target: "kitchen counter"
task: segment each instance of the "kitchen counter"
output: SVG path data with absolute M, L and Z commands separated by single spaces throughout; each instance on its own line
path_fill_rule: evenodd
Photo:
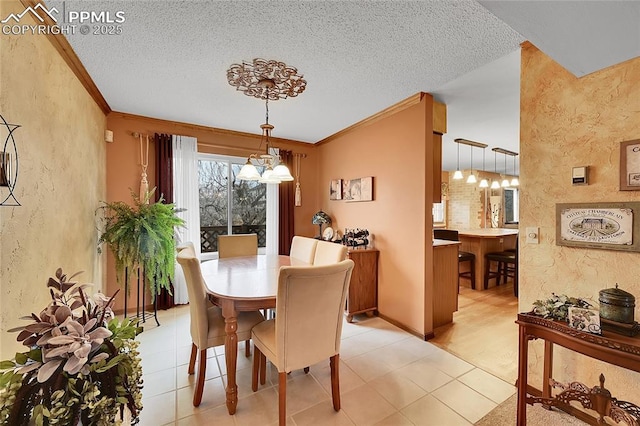
M 432 325 L 433 329 L 452 322 L 453 320 L 453 314 L 458 308 L 458 249 L 462 242 L 456 241 L 433 239 L 433 285 L 432 300 L 424 303 L 430 303 L 433 312 L 432 319 Z
M 503 236 L 509 236 L 518 234 L 518 229 L 502 228 L 481 228 L 483 229 L 463 230 L 459 230 L 459 236 L 465 236 L 481 238 L 491 238 Z
M 433 242 L 433 246 L 434 248 L 439 247 L 449 246 L 454 245 L 458 245 L 462 244 L 458 241 L 453 241 L 437 239 L 434 239 Z

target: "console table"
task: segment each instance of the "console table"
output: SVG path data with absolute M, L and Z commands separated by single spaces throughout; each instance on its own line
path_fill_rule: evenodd
M 599 425 L 599 419 L 569 405 L 569 401 L 579 401 L 583 407 L 596 411 L 600 417 L 607 416 L 618 422 L 623 421 L 632 426 L 640 426 L 640 407 L 632 403 L 618 400 L 604 387 L 605 378 L 601 373 L 599 386 L 590 388 L 576 381 L 566 385 L 553 380 L 553 345 L 557 344 L 575 352 L 621 367 L 640 372 L 640 339 L 603 331 L 602 335 L 586 333 L 570 327 L 566 323 L 542 318 L 531 313 L 520 313 L 516 322 L 519 326 L 519 356 L 517 393 L 518 397 L 517 408 L 517 426 L 526 426 L 526 404 L 540 403 L 547 407 L 554 406 L 575 416 L 592 425 Z M 528 388 L 527 377 L 529 340 L 543 339 L 545 344 L 544 355 L 544 370 L 542 396 L 534 396 Z M 558 395 L 552 396 L 551 387 L 563 389 Z

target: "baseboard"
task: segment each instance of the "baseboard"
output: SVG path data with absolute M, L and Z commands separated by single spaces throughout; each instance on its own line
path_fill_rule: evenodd
M 403 324 L 378 312 L 378 316 L 386 321 L 399 328 L 415 336 L 420 338 L 425 341 L 435 337 L 435 334 L 432 332 L 425 334 L 419 332 L 415 330 L 410 328 Z

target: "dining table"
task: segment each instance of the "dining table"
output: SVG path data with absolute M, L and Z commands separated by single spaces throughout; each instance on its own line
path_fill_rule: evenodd
M 201 263 L 201 269 L 209 299 L 215 304 L 221 307 L 223 316 L 225 320 L 225 360 L 227 373 L 226 404 L 229 414 L 235 414 L 238 400 L 236 373 L 238 346 L 237 332 L 237 317 L 239 312 L 275 308 L 278 283 L 279 269 L 284 266 L 309 266 L 310 264 L 288 256 L 280 255 L 255 255 L 209 260 Z

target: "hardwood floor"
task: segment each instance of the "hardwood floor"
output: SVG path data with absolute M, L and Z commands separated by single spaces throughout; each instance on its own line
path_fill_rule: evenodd
M 514 385 L 517 378 L 518 341 L 518 327 L 515 323 L 518 309 L 518 300 L 513 294 L 513 284 L 510 282 L 484 291 L 477 291 L 461 286 L 459 296 L 459 310 L 454 314 L 453 322 L 435 329 L 435 337 L 430 342 L 474 365 Z

